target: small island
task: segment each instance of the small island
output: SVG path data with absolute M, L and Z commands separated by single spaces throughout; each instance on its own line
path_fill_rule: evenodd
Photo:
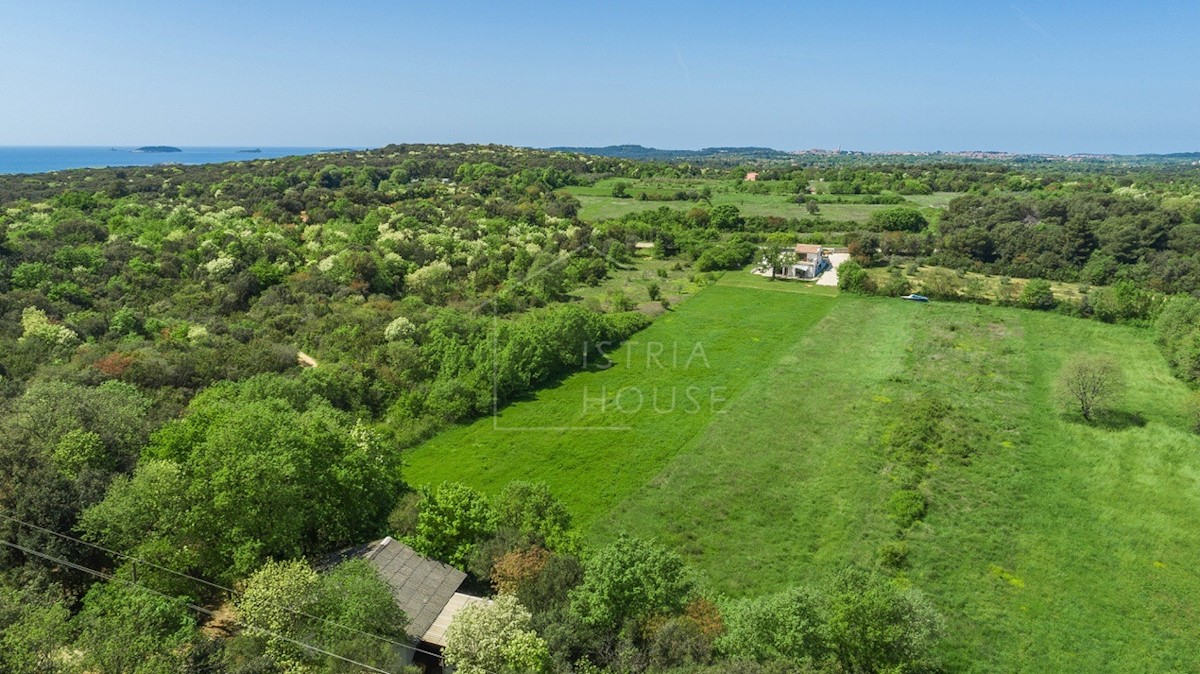
M 240 153 L 260 153 L 263 151 L 259 148 L 255 148 L 253 149 L 243 149 L 237 151 Z
M 131 151 L 141 153 L 177 153 L 182 152 L 181 148 L 170 146 L 142 146 Z

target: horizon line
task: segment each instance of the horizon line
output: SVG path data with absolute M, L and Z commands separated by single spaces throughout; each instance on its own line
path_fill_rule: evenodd
M 201 149 L 227 148 L 316 149 L 332 151 L 369 151 L 381 149 L 389 145 L 494 145 L 541 150 L 560 150 L 564 149 L 589 150 L 623 147 L 633 147 L 662 152 L 698 152 L 722 149 L 759 149 L 796 155 L 811 154 L 852 154 L 896 156 L 949 155 L 970 153 L 1019 156 L 1104 157 L 1167 156 L 1174 155 L 1200 154 L 1200 149 L 1163 151 L 1078 151 L 1020 150 L 971 148 L 927 150 L 915 149 L 866 150 L 842 147 L 832 148 L 816 147 L 785 149 L 764 145 L 738 145 L 722 144 L 688 148 L 655 146 L 638 143 L 611 143 L 603 145 L 575 145 L 569 144 L 537 145 L 497 142 L 446 141 L 405 141 L 389 141 L 381 145 L 359 144 L 265 144 L 243 143 L 195 144 L 131 144 L 127 143 L 113 144 L 58 144 L 48 143 L 26 144 L 0 144 L 0 148 L 13 149 L 44 149 L 75 148 L 128 150 L 159 145 L 170 147 Z

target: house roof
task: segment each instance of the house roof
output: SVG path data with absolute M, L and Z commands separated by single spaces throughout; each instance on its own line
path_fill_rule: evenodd
M 390 586 L 395 602 L 405 613 L 409 621 L 407 632 L 411 638 L 444 645 L 444 631 L 453 615 L 452 611 L 435 635 L 432 629 L 457 594 L 458 588 L 466 578 L 466 574 L 455 568 L 420 555 L 411 548 L 389 537 L 367 545 L 363 556 L 376 570 L 384 581 Z M 430 636 L 438 637 L 440 641 L 431 641 Z
M 823 249 L 822 245 L 808 244 L 796 244 L 795 249 L 795 253 L 821 253 Z
M 444 647 L 446 645 L 445 632 L 456 615 L 459 611 L 469 605 L 479 603 L 490 603 L 491 600 L 456 592 L 441 611 L 423 637 L 424 641 Z

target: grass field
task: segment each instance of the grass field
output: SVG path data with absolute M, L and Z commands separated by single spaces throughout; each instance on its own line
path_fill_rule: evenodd
M 931 507 L 909 535 L 909 563 L 900 573 L 930 595 L 948 619 L 943 653 L 950 671 L 1193 671 L 1200 658 L 1200 527 L 1200 438 L 1185 431 L 1181 409 L 1188 390 L 1170 376 L 1149 331 L 1021 310 L 952 303 L 915 304 L 886 299 L 823 295 L 807 287 L 733 275 L 703 290 L 635 337 L 641 343 L 704 345 L 707 368 L 652 367 L 636 345 L 614 358 L 618 367 L 579 374 L 503 411 L 496 423 L 503 427 L 617 425 L 629 430 L 496 431 L 491 418 L 441 434 L 408 455 L 408 479 L 417 484 L 454 478 L 492 492 L 513 478 L 544 480 L 569 504 L 586 536 L 599 543 L 623 530 L 656 538 L 687 555 L 710 589 L 732 595 L 761 594 L 795 582 L 812 582 L 847 564 L 874 565 L 879 545 L 897 536 L 887 509 L 893 470 L 881 447 L 889 427 L 919 394 L 943 397 L 974 425 L 975 450 L 966 460 L 939 458 L 923 484 Z M 1079 350 L 1111 354 L 1123 363 L 1131 386 L 1118 415 L 1099 428 L 1060 412 L 1052 386 L 1063 360 Z M 721 411 L 623 414 L 582 409 L 600 390 L 685 388 L 725 386 Z
M 794 192 L 755 194 L 732 190 L 727 182 L 696 180 L 676 180 L 622 181 L 608 179 L 589 186 L 572 186 L 564 189 L 579 199 L 582 207 L 579 218 L 592 222 L 663 207 L 684 211 L 708 204 L 692 201 L 641 201 L 636 198 L 637 193 L 645 192 L 649 195 L 669 195 L 681 190 L 699 191 L 706 187 L 712 190 L 711 205 L 731 204 L 737 206 L 742 215 L 806 219 L 812 217 L 803 205 L 794 202 Z M 831 221 L 865 222 L 872 212 L 889 207 L 884 205 L 845 203 L 821 203 L 820 216 Z M 610 196 L 615 182 L 627 182 L 628 193 L 635 198 L 617 198 Z
M 719 274 L 696 272 L 679 264 L 674 260 L 664 260 L 650 257 L 649 251 L 638 251 L 633 263 L 617 269 L 610 269 L 608 278 L 596 286 L 583 286 L 572 290 L 572 296 L 605 309 L 610 309 L 614 292 L 618 292 L 633 302 L 639 309 L 648 313 L 657 313 L 661 308 L 660 304 L 649 297 L 650 284 L 658 285 L 662 298 L 675 305 L 699 291 L 712 278 L 716 278 Z
M 758 293 L 712 285 L 680 306 L 688 308 L 667 313 L 612 355 L 612 368 L 575 375 L 556 388 L 541 390 L 534 399 L 509 406 L 496 417 L 446 431 L 408 454 L 407 478 L 415 484 L 455 479 L 492 491 L 517 478 L 546 481 L 568 505 L 585 530 L 612 511 L 615 506 L 641 488 L 720 413 L 723 404 L 711 398 L 732 398 L 779 358 L 787 343 L 774 337 L 780 316 L 786 315 L 798 331 L 822 319 L 834 298 L 790 293 Z M 527 430 L 585 427 L 591 430 Z M 686 397 L 690 388 L 699 408 Z M 596 400 L 606 397 L 605 410 Z M 714 324 L 716 314 L 725 315 Z
M 1007 289 L 1003 286 L 1001 276 L 953 270 L 943 267 L 921 266 L 912 271 L 902 268 L 898 270 L 919 293 L 923 284 L 935 273 L 951 280 L 960 295 L 978 296 L 993 302 L 1006 301 L 1011 302 L 1018 298 L 1028 279 L 1010 278 Z M 1086 284 L 1051 281 L 1050 286 L 1055 297 L 1059 300 L 1079 301 L 1083 298 Z M 887 283 L 893 270 L 888 268 L 877 267 L 867 270 L 871 277 L 880 285 Z
M 602 196 L 579 195 L 578 197 L 582 207 L 578 216 L 583 220 L 591 222 L 623 216 L 627 214 L 653 210 L 665 206 L 674 210 L 687 211 L 706 204 L 690 201 L 643 201 Z M 803 205 L 794 203 L 791 197 L 776 195 L 764 195 L 737 193 L 723 193 L 712 196 L 712 205 L 731 204 L 736 205 L 742 215 L 804 219 L 812 218 Z M 872 204 L 848 204 L 830 203 L 820 205 L 820 217 L 833 221 L 865 222 L 873 212 L 889 206 Z
M 926 207 L 942 208 L 948 206 L 950 201 L 959 196 L 965 194 L 958 192 L 937 192 L 927 195 L 906 195 L 905 199 Z

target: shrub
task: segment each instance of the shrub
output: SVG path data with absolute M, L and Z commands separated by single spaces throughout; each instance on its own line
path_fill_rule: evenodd
M 847 234 L 846 240 L 848 251 L 851 260 L 865 266 L 871 266 L 877 261 L 880 250 L 880 239 L 875 233 L 858 233 Z
M 1111 323 L 1150 318 L 1153 306 L 1153 295 L 1139 288 L 1129 281 L 1120 281 L 1112 286 L 1098 288 L 1090 294 L 1088 303 L 1095 317 L 1102 321 Z
M 564 609 L 569 600 L 569 592 L 582 581 L 583 570 L 578 558 L 571 555 L 553 554 L 548 559 L 537 575 L 523 580 L 518 586 L 516 594 L 521 602 L 537 614 L 546 614 L 557 609 Z
M 877 553 L 880 565 L 887 569 L 897 570 L 904 567 L 907 563 L 908 551 L 909 551 L 907 541 L 900 540 L 898 541 L 888 541 L 879 546 Z
M 607 326 L 605 338 L 614 341 L 622 341 L 648 326 L 652 320 L 642 312 L 629 311 L 605 315 Z
M 966 284 L 962 290 L 964 300 L 969 302 L 982 303 L 988 303 L 985 287 L 983 280 L 976 276 L 968 277 Z
M 638 623 L 653 615 L 678 615 L 691 597 L 695 584 L 682 558 L 677 554 L 654 543 L 622 535 L 615 542 L 593 554 L 585 563 L 584 582 L 571 593 L 572 608 L 584 623 L 612 636 L 631 623 Z
M 1200 393 L 1194 393 L 1189 398 L 1185 404 L 1185 416 L 1189 429 L 1200 435 Z
M 263 642 L 266 652 L 288 671 L 331 671 L 317 666 L 324 659 L 326 665 L 334 665 L 334 660 L 297 644 L 291 640 L 316 641 L 336 653 L 350 655 L 375 667 L 385 666 L 398 657 L 403 646 L 382 647 L 378 638 L 364 644 L 355 632 L 368 632 L 396 642 L 405 641 L 404 628 L 409 620 L 395 603 L 388 585 L 364 559 L 353 559 L 342 563 L 326 573 L 318 574 L 302 561 L 276 562 L 270 561 L 261 566 L 246 582 L 244 591 L 234 604 L 240 619 L 251 628 L 246 634 Z
M 939 398 L 930 396 L 921 396 L 911 402 L 890 429 L 886 437 L 887 456 L 892 460 L 915 469 L 924 465 L 936 454 L 946 451 L 950 440 L 960 441 L 965 439 L 950 429 L 954 422 L 951 407 Z
M 897 207 L 880 210 L 871 214 L 868 223 L 871 228 L 876 231 L 897 231 L 918 232 L 928 226 L 928 221 L 917 209 L 906 207 Z
M 1031 279 L 1026 283 L 1017 300 L 1018 305 L 1025 308 L 1039 310 L 1049 310 L 1054 308 L 1057 302 L 1054 296 L 1049 282 L 1042 279 Z
M 938 268 L 931 271 L 922 281 L 921 289 L 922 293 L 933 299 L 948 300 L 956 300 L 960 298 L 958 282 L 954 274 L 947 270 Z
M 1010 277 L 1003 276 L 998 280 L 997 291 L 997 296 L 998 302 L 1002 305 L 1012 305 L 1016 303 L 1018 295 L 1017 290 Z
M 72 627 L 68 622 L 71 615 L 67 601 L 55 592 L 42 592 L 32 587 L 16 588 L 0 582 L 0 671 L 16 674 L 48 674 L 61 671 L 57 665 L 64 647 L 70 642 Z
M 105 375 L 112 378 L 119 378 L 134 364 L 134 359 L 132 355 L 125 353 L 117 352 L 113 352 L 99 359 L 93 363 L 93 367 L 100 371 Z
M 545 541 L 550 548 L 556 549 L 557 544 L 566 542 L 567 533 L 571 527 L 571 516 L 565 505 L 555 497 L 544 483 L 530 483 L 522 481 L 512 481 L 493 499 L 493 508 L 498 526 L 507 528 L 526 535 L 536 536 Z
M 1155 323 L 1158 344 L 1176 376 L 1189 383 L 1193 383 L 1200 379 L 1200 300 L 1186 295 L 1179 295 L 1169 299 L 1164 306 Z
M 703 272 L 740 269 L 752 261 L 756 250 L 755 244 L 741 239 L 731 239 L 730 241 L 714 244 L 706 248 L 696 260 L 695 269 Z
M 617 312 L 626 312 L 631 311 L 636 307 L 636 303 L 626 295 L 624 291 L 620 289 L 615 289 L 609 292 L 609 305 L 612 311 Z
M 90 306 L 92 303 L 92 298 L 90 293 L 72 280 L 53 284 L 47 293 L 47 297 L 51 300 L 56 301 L 66 301 L 82 307 Z
M 795 665 L 803 665 L 824 658 L 827 652 L 823 631 L 825 606 L 823 597 L 816 591 L 803 587 L 793 587 L 776 594 L 739 600 L 725 609 L 727 632 L 716 641 L 719 651 L 731 659 L 763 663 L 782 660 Z
M 388 524 L 391 535 L 396 538 L 400 538 L 410 535 L 415 532 L 420 511 L 421 493 L 414 491 L 408 491 L 399 500 L 389 515 Z
M 895 297 L 907 295 L 912 292 L 912 286 L 908 279 L 897 270 L 894 270 L 889 276 L 886 282 L 880 290 L 881 294 Z
M 669 668 L 689 665 L 706 664 L 711 659 L 712 647 L 712 639 L 704 634 L 698 625 L 686 617 L 672 617 L 660 625 L 648 636 L 646 650 L 652 667 L 665 670 Z
M 931 668 L 931 653 L 935 642 L 943 630 L 943 621 L 927 599 L 915 591 L 903 589 L 890 579 L 878 574 L 854 569 L 843 572 L 826 587 L 825 634 L 828 647 L 844 672 L 880 672 L 923 671 Z
M 846 260 L 839 265 L 837 269 L 839 290 L 857 294 L 872 294 L 875 290 L 875 284 L 865 269 L 859 264 L 851 260 Z
M 53 462 L 59 472 L 71 479 L 75 479 L 85 470 L 95 470 L 110 471 L 115 467 L 116 459 L 107 452 L 102 440 L 97 433 L 80 429 L 73 429 L 61 437 L 53 452 Z
M 115 581 L 94 584 L 82 600 L 83 609 L 70 621 L 80 634 L 74 644 L 82 655 L 79 664 L 82 671 L 146 674 L 183 670 L 184 653 L 198 638 L 194 614 L 185 601 L 132 588 Z
M 928 504 L 924 495 L 914 489 L 899 489 L 893 493 L 889 500 L 889 514 L 900 528 L 905 528 L 922 519 L 926 512 Z

